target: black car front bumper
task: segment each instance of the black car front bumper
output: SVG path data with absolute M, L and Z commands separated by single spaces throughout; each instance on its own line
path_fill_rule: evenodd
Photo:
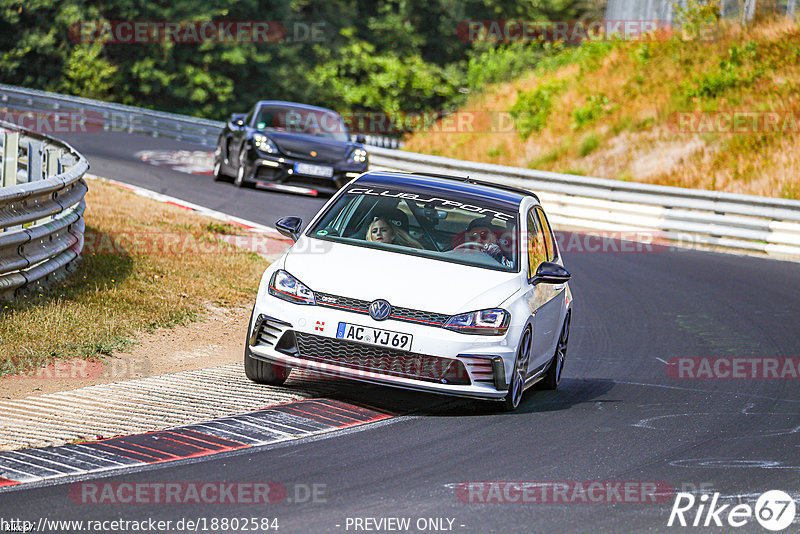
M 258 187 L 282 190 L 312 195 L 323 193 L 335 193 L 345 184 L 367 170 L 369 163 L 359 164 L 346 164 L 304 160 L 282 156 L 268 156 L 251 149 L 247 159 L 250 172 L 246 173 L 246 180 L 253 183 Z M 318 167 L 326 167 L 332 169 L 332 176 L 324 176 L 298 172 L 298 164 L 312 165 Z

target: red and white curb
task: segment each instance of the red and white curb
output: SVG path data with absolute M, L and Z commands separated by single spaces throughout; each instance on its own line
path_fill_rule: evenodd
M 0 491 L 29 483 L 39 483 L 50 480 L 144 466 L 202 457 L 326 433 L 391 418 L 391 414 L 339 401 L 326 399 L 308 399 L 205 422 L 137 435 L 117 437 L 100 441 L 18 451 L 0 452 Z

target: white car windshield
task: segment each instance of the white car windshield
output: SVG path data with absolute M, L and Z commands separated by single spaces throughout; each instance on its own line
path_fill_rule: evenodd
M 353 184 L 306 233 L 309 237 L 380 249 L 392 252 L 417 255 L 439 260 L 511 272 L 518 272 L 518 227 L 517 214 L 506 206 L 495 205 L 491 203 L 476 203 L 475 198 L 463 199 L 446 192 L 434 195 L 427 192 L 402 191 L 378 187 L 373 188 Z

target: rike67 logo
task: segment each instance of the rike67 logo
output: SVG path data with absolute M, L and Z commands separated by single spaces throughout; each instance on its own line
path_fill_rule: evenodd
M 728 526 L 735 528 L 745 526 L 754 519 L 764 528 L 771 531 L 781 531 L 790 526 L 794 520 L 796 512 L 796 505 L 791 495 L 779 490 L 770 490 L 759 496 L 754 506 L 746 503 L 729 504 L 719 504 L 720 494 L 716 492 L 712 495 L 705 493 L 697 497 L 691 493 L 677 492 L 668 521 L 667 526 L 718 527 Z

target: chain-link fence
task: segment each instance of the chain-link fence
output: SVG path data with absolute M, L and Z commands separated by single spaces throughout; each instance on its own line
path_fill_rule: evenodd
M 608 0 L 606 11 L 606 20 L 652 20 L 665 21 L 671 24 L 677 22 L 677 16 L 681 8 L 686 8 L 688 3 L 692 0 Z M 794 17 L 797 0 L 705 0 L 719 5 L 721 15 L 726 18 L 738 18 L 744 20 L 751 20 L 757 12 L 782 14 Z M 693 0 L 698 2 L 703 2 L 703 0 Z

